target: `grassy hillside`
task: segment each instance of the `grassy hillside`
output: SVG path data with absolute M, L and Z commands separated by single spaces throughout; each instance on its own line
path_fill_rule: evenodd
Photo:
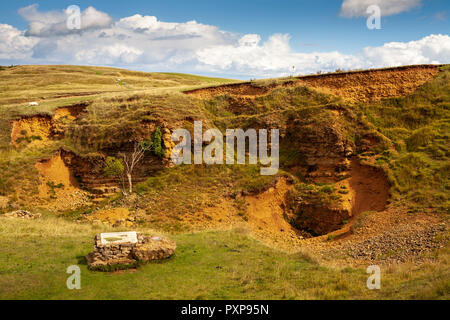
M 408 226 L 448 224 L 449 196 L 449 171 L 450 66 L 427 67 L 419 82 L 393 70 L 376 71 L 376 78 L 369 72 L 351 74 L 364 78 L 353 92 L 353 79 L 346 79 L 346 88 L 335 87 L 337 95 L 319 86 L 322 82 L 334 87 L 337 80 L 314 78 L 316 87 L 311 87 L 295 78 L 262 80 L 221 86 L 235 81 L 180 74 L 147 73 L 108 68 L 64 66 L 19 66 L 0 68 L 0 240 L 3 253 L 0 258 L 0 298 L 51 299 L 143 299 L 318 299 L 373 298 L 449 299 L 448 231 L 437 234 Z M 172 167 L 167 159 L 149 151 L 135 174 L 134 195 L 108 194 L 98 200 L 95 187 L 109 187 L 119 182 L 104 175 L 104 159 L 131 150 L 134 140 L 149 139 L 156 130 L 164 133 L 159 142 L 168 156 L 171 152 L 170 133 L 179 128 L 193 130 L 194 120 L 202 120 L 204 128 L 280 129 L 280 170 L 276 176 L 260 176 L 260 165 L 187 165 Z M 100 232 L 125 230 L 123 226 L 114 228 L 110 224 L 91 223 L 96 212 L 124 207 L 136 221 L 126 228 L 149 233 L 164 233 L 178 242 L 176 257 L 163 263 L 146 265 L 134 271 L 106 274 L 88 271 L 83 257 L 92 249 L 93 237 Z M 95 199 L 87 201 L 69 197 L 41 172 L 36 165 L 56 156 L 66 171 L 72 173 L 77 183 L 68 187 Z M 331 232 L 316 233 L 308 227 L 298 230 L 298 219 L 307 205 L 316 216 L 328 214 L 321 222 L 308 218 L 306 223 L 324 223 L 349 212 L 342 204 L 349 202 L 356 216 L 346 216 L 335 222 Z M 367 291 L 365 265 L 383 263 L 382 291 Z M 72 292 L 65 289 L 66 267 L 73 264 L 82 265 L 82 291 Z M 362 246 L 365 255 L 369 247 L 379 245 L 381 260 L 348 261 L 352 245 Z M 35 221 L 2 218 L 2 214 L 19 208 L 40 212 L 45 216 Z M 372 211 L 370 204 L 380 191 L 386 194 L 385 198 Z M 70 204 L 66 209 L 55 209 L 52 203 Z M 415 251 L 403 264 L 398 258 Z M 39 101 L 38 107 L 28 107 L 28 101 Z M 374 80 L 369 92 L 364 90 L 364 85 Z M 369 186 L 381 182 L 383 191 Z M 395 82 L 401 77 L 407 90 Z M 396 231 L 401 240 L 389 238 Z M 280 179 L 285 189 L 277 190 Z M 415 68 L 406 71 L 415 77 Z M 389 72 L 389 77 L 383 78 L 383 71 Z M 414 247 L 415 239 L 421 248 Z
M 211 78 L 192 75 L 164 73 L 149 73 L 112 68 L 100 67 L 66 66 L 14 66 L 14 67 L 0 67 L 0 105 L 5 105 L 26 103 L 30 101 L 65 100 L 65 98 L 74 98 L 84 96 L 96 96 L 104 94 L 123 93 L 137 91 L 171 89 L 180 88 L 184 89 L 198 86 L 228 83 L 233 81 L 228 79 Z

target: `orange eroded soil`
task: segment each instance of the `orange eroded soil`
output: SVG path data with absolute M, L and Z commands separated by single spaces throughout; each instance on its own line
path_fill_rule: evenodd
M 251 233 L 256 237 L 266 241 L 272 244 L 279 244 L 284 247 L 298 244 L 299 240 L 302 239 L 298 231 L 294 228 L 285 220 L 284 215 L 285 199 L 287 192 L 294 186 L 288 183 L 286 179 L 280 179 L 276 186 L 258 195 L 246 197 L 248 222 Z
M 230 95 L 251 98 L 266 95 L 272 92 L 275 88 L 283 86 L 287 87 L 303 85 L 309 87 L 344 98 L 346 100 L 354 102 L 358 101 L 360 102 L 375 101 L 385 98 L 396 97 L 409 94 L 438 74 L 441 66 L 435 65 L 418 65 L 412 66 L 369 70 L 315 75 L 296 77 L 282 84 L 275 84 L 264 87 L 259 87 L 249 82 L 197 89 L 185 92 L 185 94 L 190 94 L 199 96 L 203 98 L 207 98 L 220 95 Z
M 17 120 L 13 121 L 11 135 L 11 145 L 17 145 L 22 140 L 26 140 L 33 145 L 50 139 L 54 137 L 58 130 L 58 126 L 61 121 L 75 121 L 78 117 L 86 108 L 88 104 L 78 104 L 80 105 L 75 105 L 56 109 L 53 117 L 45 114 L 38 115 L 27 117 L 23 117 Z
M 86 109 L 87 105 L 85 104 L 81 104 L 79 105 L 75 105 L 68 107 L 62 107 L 55 110 L 55 114 L 54 115 L 53 120 L 58 120 L 62 118 L 66 118 L 71 121 L 73 121 L 77 119 L 80 115 Z
M 127 220 L 130 216 L 130 211 L 126 208 L 117 208 L 113 209 L 110 209 L 100 210 L 87 217 L 87 220 L 92 221 L 99 221 L 108 223 L 113 225 L 117 223 L 125 223 L 126 226 L 132 226 L 132 222 Z
M 182 220 L 195 230 L 214 229 L 228 229 L 237 227 L 247 229 L 252 236 L 270 245 L 290 251 L 297 249 L 303 245 L 302 231 L 297 230 L 287 222 L 284 216 L 284 211 L 287 192 L 294 187 L 283 177 L 276 185 L 263 193 L 244 197 L 246 207 L 245 214 L 241 215 L 231 199 L 224 200 L 220 205 L 205 209 L 193 215 L 189 215 Z M 351 177 L 335 184 L 337 189 L 344 185 L 348 193 L 342 196 L 342 206 L 352 212 L 352 217 L 344 227 L 329 234 L 336 236 L 348 235 L 351 227 L 358 215 L 366 211 L 384 211 L 389 195 L 389 186 L 384 172 L 377 168 L 360 164 L 357 159 L 352 159 Z M 319 241 L 326 241 L 328 235 L 315 238 Z
M 369 70 L 360 72 L 340 73 L 325 75 L 317 75 L 300 78 L 299 83 L 316 89 L 325 91 L 351 101 L 365 102 L 383 99 L 384 98 L 403 96 L 414 92 L 417 88 L 433 78 L 439 71 L 439 66 L 411 66 L 407 67 L 378 70 Z
M 279 180 L 275 186 L 260 194 L 247 196 L 242 199 L 245 204 L 244 214 L 238 209 L 232 199 L 225 199 L 217 206 L 206 208 L 195 214 L 184 217 L 183 222 L 194 230 L 226 230 L 236 228 L 245 230 L 257 239 L 269 245 L 288 251 L 298 245 L 302 238 L 298 231 L 289 224 L 284 218 L 285 195 L 293 186 L 284 178 Z
M 79 189 L 77 183 L 69 169 L 64 162 L 59 153 L 50 159 L 37 162 L 35 166 L 40 174 L 40 179 L 41 183 L 38 188 L 39 193 L 39 197 L 47 202 L 44 206 L 46 208 L 59 211 L 62 210 L 72 209 L 80 206 L 86 204 L 87 198 L 86 193 Z
M 25 117 L 15 121 L 13 123 L 11 134 L 11 144 L 16 145 L 19 141 L 19 139 L 32 138 L 34 143 L 40 141 L 44 141 L 49 139 L 51 135 L 51 117 L 47 116 L 34 116 L 32 117 Z

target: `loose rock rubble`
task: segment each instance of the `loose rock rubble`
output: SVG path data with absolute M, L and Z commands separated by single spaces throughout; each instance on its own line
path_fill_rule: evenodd
M 408 226 L 403 226 L 395 230 L 389 231 L 368 239 L 359 243 L 352 245 L 349 249 L 349 256 L 353 258 L 372 261 L 401 262 L 405 262 L 426 252 L 443 247 L 443 240 L 439 240 L 437 236 L 446 230 L 446 224 L 437 224 L 418 229 Z
M 160 237 L 145 236 L 136 232 L 136 237 L 137 241 L 132 241 L 118 242 L 112 239 L 111 243 L 105 243 L 102 239 L 102 235 L 96 235 L 95 242 L 94 251 L 88 254 L 86 258 L 88 265 L 91 270 L 104 271 L 111 271 L 136 267 L 141 263 L 146 263 L 151 261 L 167 259 L 175 253 L 176 245 L 174 241 Z
M 30 219 L 37 219 L 41 217 L 41 214 L 37 213 L 32 213 L 28 211 L 22 210 L 18 210 L 16 211 L 15 211 L 5 214 L 5 217 L 13 218 Z

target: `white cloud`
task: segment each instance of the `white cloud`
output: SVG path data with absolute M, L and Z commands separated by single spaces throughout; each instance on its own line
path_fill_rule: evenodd
M 450 37 L 447 35 L 431 35 L 416 41 L 404 42 L 395 42 L 387 43 L 380 47 L 370 47 L 364 48 L 363 53 L 366 60 L 374 67 L 393 66 L 398 66 L 408 64 L 427 64 L 450 63 Z
M 259 38 L 254 35 L 246 35 L 240 39 L 236 44 L 232 45 L 214 46 L 198 50 L 197 55 L 198 61 L 212 68 L 216 71 L 237 70 L 244 73 L 259 76 L 286 75 L 292 66 L 296 66 L 297 70 L 303 73 L 310 73 L 320 70 L 334 70 L 338 68 L 354 68 L 361 65 L 360 59 L 354 56 L 341 54 L 337 52 L 315 53 L 303 53 L 293 52 L 290 47 L 289 40 L 289 36 L 285 34 L 275 34 L 259 46 Z
M 450 37 L 446 35 L 432 35 L 416 41 L 387 43 L 382 46 L 366 48 L 355 54 L 344 54 L 336 51 L 330 52 L 298 52 L 291 48 L 289 34 L 274 34 L 264 41 L 259 34 L 238 35 L 221 30 L 217 27 L 192 21 L 177 23 L 159 21 L 156 17 L 137 15 L 126 17 L 115 22 L 107 14 L 90 7 L 82 12 L 82 31 L 74 32 L 65 29 L 65 15 L 63 11 L 39 12 L 36 6 L 30 6 L 19 10 L 29 23 L 29 29 L 21 31 L 9 25 L 0 25 L 0 62 L 6 64 L 31 64 L 35 63 L 52 64 L 106 65 L 149 71 L 200 73 L 237 76 L 244 78 L 255 77 L 271 77 L 288 75 L 292 66 L 296 66 L 296 72 L 303 74 L 340 69 L 350 69 L 393 66 L 420 63 L 450 63 Z
M 73 33 L 79 33 L 80 31 L 106 27 L 110 26 L 113 21 L 111 17 L 105 13 L 99 11 L 92 7 L 89 7 L 82 12 L 81 13 L 81 30 L 72 30 L 67 28 L 67 17 L 65 10 L 59 11 L 39 12 L 37 3 L 29 6 L 19 9 L 19 14 L 28 21 L 29 25 L 26 34 L 29 36 L 47 37 L 57 35 L 61 35 Z
M 352 18 L 353 17 L 360 17 L 367 16 L 366 12 L 368 7 L 372 5 L 377 5 L 380 7 L 382 16 L 386 16 L 398 14 L 402 12 L 407 11 L 420 5 L 420 0 L 344 0 L 344 1 L 341 7 L 341 16 Z
M 32 48 L 37 44 L 37 40 L 25 36 L 23 31 L 19 31 L 19 30 L 9 25 L 4 24 L 0 24 L 0 59 L 25 59 L 31 57 L 32 52 Z
M 122 27 L 136 30 L 137 29 L 149 29 L 154 28 L 158 25 L 158 21 L 156 17 L 152 16 L 143 16 L 139 14 L 136 14 L 136 15 L 129 17 L 121 19 L 120 20 L 117 24 L 117 25 Z

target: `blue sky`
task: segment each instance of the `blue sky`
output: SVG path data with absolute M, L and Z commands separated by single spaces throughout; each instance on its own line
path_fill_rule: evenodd
M 26 34 L 30 24 L 38 13 L 28 14 L 27 18 L 17 10 L 37 3 L 36 11 L 41 13 L 57 11 L 61 11 L 70 5 L 76 4 L 83 10 L 89 7 L 94 7 L 96 11 L 107 14 L 111 19 L 110 23 L 115 23 L 124 18 L 138 14 L 142 16 L 155 16 L 158 21 L 183 24 L 194 19 L 198 24 L 217 27 L 218 30 L 232 34 L 229 38 L 210 42 L 205 41 L 203 46 L 185 48 L 185 43 L 172 43 L 172 47 L 165 45 L 157 48 L 162 52 L 155 57 L 145 57 L 145 51 L 153 46 L 142 47 L 141 43 L 147 38 L 138 37 L 135 42 L 127 41 L 125 45 L 137 49 L 129 54 L 138 58 L 127 58 L 123 56 L 118 60 L 103 58 L 104 64 L 153 71 L 176 71 L 163 64 L 164 52 L 169 52 L 166 61 L 181 61 L 173 57 L 181 51 L 194 56 L 178 66 L 184 72 L 224 75 L 232 75 L 243 78 L 253 75 L 257 76 L 282 75 L 286 68 L 278 61 L 270 61 L 266 56 L 275 51 L 254 49 L 251 55 L 254 60 L 260 57 L 262 62 L 273 63 L 277 66 L 258 73 L 258 65 L 251 65 L 234 57 L 239 53 L 232 50 L 231 46 L 237 47 L 238 38 L 250 34 L 260 35 L 259 48 L 275 34 L 289 35 L 289 51 L 300 55 L 285 56 L 295 64 L 299 61 L 297 69 L 301 72 L 309 73 L 307 57 L 300 54 L 337 52 L 342 55 L 359 56 L 365 47 L 382 47 L 387 43 L 396 42 L 407 43 L 420 40 L 433 35 L 448 35 L 450 28 L 450 0 L 397 0 L 405 3 L 404 9 L 399 12 L 382 17 L 382 30 L 369 30 L 366 26 L 366 17 L 344 17 L 341 10 L 344 0 L 321 0 L 310 1 L 292 0 L 224 1 L 208 0 L 178 1 L 180 0 L 150 1 L 129 0 L 125 1 L 102 0 L 98 1 L 27 1 L 17 0 L 12 2 L 3 1 L 0 5 L 0 24 L 8 25 L 23 33 L 25 37 L 34 38 L 24 50 L 30 50 L 29 54 L 18 54 L 19 59 L 1 53 L 2 48 L 0 39 L 0 63 L 16 62 L 23 63 L 55 63 L 59 59 L 64 60 L 63 54 L 68 51 L 62 48 L 68 36 L 64 36 L 52 34 L 32 36 Z M 100 53 L 105 57 L 104 49 L 95 44 L 77 38 L 78 49 L 84 53 L 91 47 L 91 52 L 66 59 L 75 64 L 82 64 L 79 58 L 89 56 L 89 64 L 96 64 L 97 60 L 91 57 L 96 53 Z M 447 38 L 434 39 L 433 50 L 440 51 L 429 58 L 430 62 L 448 63 Z M 318 63 L 318 67 L 331 68 L 342 64 L 345 69 L 350 63 L 348 59 L 344 63 L 340 57 L 335 58 L 336 63 L 329 62 L 332 57 L 325 55 L 326 63 Z M 379 3 L 385 13 L 395 5 L 395 0 L 374 0 L 370 3 Z M 365 66 L 384 66 L 383 64 L 400 64 L 394 59 L 386 59 L 380 62 L 360 62 Z M 224 47 L 227 55 L 209 61 L 207 55 L 217 55 Z M 47 62 L 42 52 L 33 55 L 31 46 L 38 50 L 46 46 Z M 412 64 L 421 61 L 427 62 L 425 55 L 423 60 L 410 58 Z M 434 48 L 438 42 L 444 42 L 444 48 Z M 90 35 L 85 38 L 92 40 L 95 32 L 90 29 Z M 214 62 L 230 59 L 228 65 Z M 353 6 L 359 0 L 346 0 Z M 218 47 L 216 51 L 204 50 L 214 46 Z M 4 52 L 15 52 L 9 46 Z M 148 34 L 157 34 L 150 27 Z M 120 43 L 121 39 L 115 39 L 114 45 Z M 129 39 L 134 38 L 130 33 L 126 33 Z M 168 30 L 164 29 L 163 35 L 167 35 Z M 111 47 L 111 43 L 102 45 Z M 102 65 L 102 58 L 97 62 Z M 200 60 L 196 65 L 195 59 Z M 286 39 L 280 41 L 285 44 Z M 361 0 L 365 3 L 371 1 Z M 406 57 L 404 63 L 408 63 Z

